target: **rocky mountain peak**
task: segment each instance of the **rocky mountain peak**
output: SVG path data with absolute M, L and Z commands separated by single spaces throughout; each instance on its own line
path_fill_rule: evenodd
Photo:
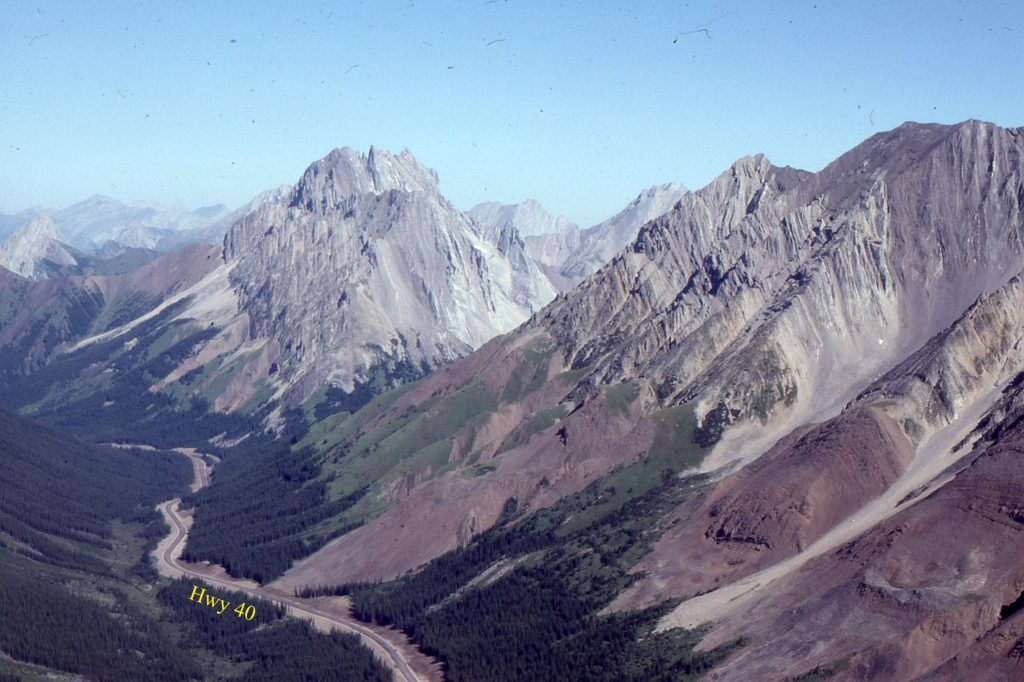
M 641 374 L 659 384 L 659 394 L 685 400 L 712 395 L 706 404 L 760 421 L 794 404 L 803 417 L 814 411 L 818 378 L 840 370 L 853 382 L 868 380 L 901 348 L 915 347 L 951 322 L 980 292 L 994 290 L 1020 269 L 1020 169 L 1024 166 L 1020 131 L 974 122 L 953 126 L 909 125 L 871 138 L 817 174 L 772 166 L 763 155 L 742 158 L 702 190 L 689 195 L 670 213 L 645 227 L 631 249 L 543 313 L 576 366 L 602 366 L 602 381 L 611 382 Z M 750 360 L 758 369 L 737 377 L 731 371 Z M 721 339 L 729 339 L 735 350 L 721 352 Z M 760 386 L 746 394 L 735 386 Z
M 438 191 L 438 177 L 436 172 L 421 165 L 409 150 L 405 149 L 396 156 L 387 151 L 371 146 L 367 156 L 367 164 L 374 182 L 375 192 L 381 193 L 391 190 L 399 190 L 407 192 L 422 191 Z
M 523 244 L 514 231 L 494 239 L 438 192 L 438 175 L 420 165 L 408 150 L 396 155 L 372 146 L 366 156 L 345 146 L 313 163 L 283 201 L 263 204 L 233 225 L 225 240 L 224 256 L 231 268 L 231 282 L 239 296 L 239 310 L 245 311 L 250 342 L 264 344 L 263 364 L 279 368 L 269 380 L 281 391 L 294 387 L 303 398 L 325 380 L 350 392 L 370 382 L 384 387 L 414 377 L 430 368 L 465 354 L 497 334 L 520 324 L 556 294 L 550 283 L 523 252 Z
M 40 216 L 24 223 L 11 237 L 10 242 L 17 240 L 23 240 L 32 237 L 39 239 L 51 239 L 63 242 L 64 238 L 53 221 L 49 216 Z
M 8 269 L 30 279 L 41 279 L 48 276 L 44 261 L 49 261 L 57 266 L 74 265 L 77 261 L 70 248 L 64 243 L 62 235 L 50 217 L 43 216 L 27 221 L 8 238 L 0 249 L 0 266 Z
M 423 167 L 407 149 L 397 155 L 371 146 L 366 155 L 347 147 L 335 149 L 322 159 L 309 166 L 295 188 L 292 205 L 306 209 L 323 211 L 340 205 L 344 198 L 364 194 L 381 194 L 394 190 L 406 192 L 438 192 L 438 176 L 433 170 Z
M 499 231 L 511 225 L 521 237 L 561 234 L 577 231 L 579 227 L 562 216 L 553 214 L 537 201 L 532 199 L 528 199 L 520 203 L 506 205 L 496 202 L 486 202 L 476 205 L 466 213 L 488 230 Z
M 567 282 L 576 283 L 602 266 L 637 237 L 642 226 L 670 211 L 689 192 L 682 184 L 668 183 L 645 189 L 621 211 L 607 220 L 583 231 L 569 253 L 563 257 L 559 264 L 559 272 Z M 747 176 L 753 171 L 743 171 Z

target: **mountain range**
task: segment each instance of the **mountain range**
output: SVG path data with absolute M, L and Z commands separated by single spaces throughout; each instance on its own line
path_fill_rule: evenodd
M 204 447 L 222 456 L 211 486 L 185 499 L 195 516 L 184 558 L 209 561 L 280 590 L 316 597 L 346 595 L 358 618 L 403 629 L 416 644 L 443 662 L 447 679 L 677 679 L 703 673 L 714 679 L 1017 679 L 1024 656 L 1023 475 L 1018 459 L 1024 379 L 1024 130 L 969 120 L 956 126 L 912 123 L 872 136 L 816 173 L 775 165 L 762 155 L 741 158 L 701 190 L 666 184 L 646 191 L 614 218 L 584 231 L 533 202 L 458 210 L 441 194 L 437 175 L 406 152 L 335 150 L 309 167 L 295 185 L 272 191 L 231 219 L 221 246 L 199 244 L 105 272 L 84 270 L 69 229 L 56 218 L 39 218 L 4 250 L 0 281 L 0 367 L 6 405 L 97 440 L 132 440 Z
M 232 219 L 237 217 L 222 204 L 190 210 L 179 205 L 171 206 L 143 202 L 127 205 L 109 197 L 96 195 L 62 209 L 31 208 L 17 214 L 5 216 L 0 221 L 0 240 L 7 238 L 15 229 L 32 219 L 49 218 L 68 245 L 91 254 L 114 246 L 167 250 L 212 236 L 217 241 Z
M 951 679 L 979 656 L 1003 676 L 1014 668 L 1016 606 L 1024 577 L 1010 556 L 1021 551 L 1018 471 L 1011 458 L 1021 378 L 1020 290 L 1024 143 L 1023 131 L 974 121 L 955 126 L 911 124 L 874 136 L 816 174 L 773 166 L 763 155 L 741 159 L 707 187 L 685 196 L 669 213 L 646 224 L 633 243 L 573 290 L 561 294 L 524 326 L 434 374 L 372 415 L 345 417 L 317 435 L 327 470 L 338 480 L 360 480 L 359 454 L 383 432 L 420 444 L 364 500 L 365 522 L 296 565 L 278 581 L 282 587 L 400 579 L 448 552 L 468 551 L 511 517 L 525 520 L 598 486 L 606 497 L 594 506 L 619 508 L 676 476 L 710 476 L 705 488 L 654 518 L 650 551 L 630 566 L 628 584 L 604 607 L 611 613 L 684 600 L 660 621 L 660 629 L 713 627 L 702 648 L 746 642 L 717 673 L 719 679 L 785 678 L 827 669 L 839 679 L 887 675 L 904 680 L 928 673 Z
M 182 355 L 158 375 L 145 371 L 147 389 L 182 404 L 198 401 L 220 412 L 257 414 L 279 426 L 286 410 L 302 404 L 355 408 L 382 390 L 416 378 L 475 349 L 497 334 L 511 330 L 553 299 L 565 279 L 548 277 L 545 263 L 531 256 L 515 222 L 483 223 L 459 211 L 440 194 L 436 173 L 421 166 L 408 151 L 398 155 L 372 148 L 367 155 L 343 147 L 310 166 L 294 186 L 277 188 L 253 200 L 225 233 L 221 249 L 199 245 L 162 255 L 145 251 L 150 269 L 131 273 L 100 266 L 74 248 L 52 218 L 31 220 L 8 239 L 8 269 L 32 279 L 65 274 L 49 282 L 12 282 L 9 288 L 10 316 L 0 340 L 11 362 L 3 372 L 22 375 L 21 384 L 36 382 L 29 374 L 46 364 L 51 373 L 78 375 L 76 407 L 90 412 L 116 394 L 132 395 L 123 382 L 137 383 L 140 368 L 171 343 Z M 43 398 L 27 390 L 34 413 L 59 412 L 72 419 L 68 394 L 48 389 Z M 611 221 L 624 233 L 641 227 L 635 204 Z M 40 317 L 23 303 L 34 299 L 51 311 Z M 541 215 L 544 210 L 534 203 L 518 212 Z M 60 214 L 92 215 L 93 207 Z M 95 358 L 86 365 L 77 360 L 85 353 Z M 84 202 L 107 207 L 109 201 Z

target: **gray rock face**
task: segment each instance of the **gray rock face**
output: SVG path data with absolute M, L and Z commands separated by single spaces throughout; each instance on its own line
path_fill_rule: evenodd
M 580 243 L 581 230 L 565 218 L 550 213 L 536 201 L 528 200 L 518 204 L 504 205 L 494 202 L 487 202 L 475 206 L 466 213 L 480 225 L 480 232 L 495 242 L 521 242 L 524 257 L 537 266 L 558 292 L 571 286 L 571 282 L 561 274 L 561 266 Z
M 577 241 L 564 256 L 559 267 L 560 274 L 569 282 L 574 284 L 596 271 L 635 239 L 641 227 L 648 222 L 665 214 L 689 192 L 685 187 L 675 182 L 646 189 L 621 211 L 607 220 L 582 232 Z
M 66 242 L 51 219 L 47 217 L 40 217 L 26 222 L 9 236 L 0 247 L 0 266 L 29 279 L 42 279 L 48 277 L 55 267 L 76 265 L 78 261 L 71 247 Z
M 704 189 L 686 196 L 670 213 L 644 227 L 634 244 L 574 291 L 558 298 L 539 319 L 564 346 L 574 367 L 589 367 L 595 382 L 613 382 L 629 377 L 645 377 L 653 381 L 663 404 L 697 401 L 704 442 L 712 444 L 733 424 L 748 424 L 762 434 L 770 421 L 774 437 L 811 417 L 834 413 L 872 381 L 953 322 L 982 294 L 1000 287 L 1024 265 L 1021 210 L 1022 132 L 973 121 L 957 126 L 909 124 L 871 138 L 816 174 L 774 167 L 762 156 L 744 158 Z M 763 450 L 764 442 L 748 442 L 746 451 L 736 441 L 722 447 L 740 458 Z
M 488 229 L 499 229 L 512 225 L 522 237 L 529 237 L 578 232 L 579 227 L 562 216 L 552 214 L 536 201 L 529 199 L 521 203 L 506 205 L 495 202 L 487 202 L 479 204 L 465 213 Z
M 233 226 L 225 238 L 224 258 L 232 268 L 231 282 L 238 294 L 240 309 L 250 316 L 249 338 L 270 338 L 277 347 L 278 380 L 300 384 L 304 395 L 325 379 L 352 391 L 358 383 L 383 381 L 386 386 L 467 353 L 485 341 L 520 324 L 556 294 L 548 281 L 526 257 L 517 234 L 486 233 L 439 194 L 436 173 L 421 166 L 408 151 L 396 156 L 373 148 L 365 156 L 345 147 L 313 164 L 283 201 L 262 205 Z
M 583 231 L 563 217 L 549 213 L 538 203 L 532 200 L 510 205 L 488 202 L 473 207 L 466 213 L 482 226 L 485 232 L 498 235 L 513 230 L 522 238 L 526 256 L 537 263 L 558 291 L 569 289 L 610 260 L 616 254 L 633 241 L 644 224 L 670 210 L 688 191 L 681 185 L 672 183 L 646 189 L 621 211 L 607 220 Z
M 992 293 L 983 295 L 952 325 L 935 336 L 917 352 L 888 372 L 857 397 L 856 404 L 887 404 L 891 414 L 898 416 L 907 435 L 919 442 L 928 434 L 949 425 L 978 401 L 991 400 L 993 389 L 1004 385 L 1024 369 L 1024 284 L 1019 274 Z

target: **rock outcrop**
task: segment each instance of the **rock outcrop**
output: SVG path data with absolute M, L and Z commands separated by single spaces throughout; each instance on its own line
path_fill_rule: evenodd
M 271 338 L 279 371 L 275 381 L 299 384 L 302 399 L 327 380 L 347 391 L 373 381 L 379 390 L 461 356 L 497 334 L 511 330 L 556 294 L 548 282 L 526 258 L 515 235 L 500 240 L 484 234 L 440 194 L 436 173 L 421 166 L 407 150 L 397 156 L 372 148 L 366 156 L 344 147 L 312 165 L 283 201 L 262 205 L 233 226 L 225 239 L 224 260 L 232 267 L 231 282 L 239 297 L 239 309 L 250 318 L 249 338 Z
M 784 679 L 817 672 L 836 680 L 886 679 L 891 680 L 1011 680 L 1020 678 L 1023 569 L 1019 558 L 1024 548 L 1024 522 L 1020 492 L 1024 487 L 1024 472 L 1019 463 L 1022 434 L 1020 380 L 999 399 L 1002 418 L 989 425 L 966 466 L 949 481 L 927 496 L 762 588 L 757 598 L 742 603 L 742 613 L 721 613 L 721 621 L 701 646 L 711 646 L 738 636 L 748 637 L 748 645 L 711 676 L 717 680 L 747 680 L 752 676 Z
M 685 197 L 673 211 L 645 226 L 634 244 L 569 295 L 559 297 L 539 318 L 566 351 L 573 368 L 586 368 L 599 384 L 641 375 L 654 382 L 663 403 L 697 401 L 703 442 L 715 445 L 732 425 L 737 425 L 710 462 L 753 457 L 801 422 L 835 416 L 846 402 L 952 322 L 982 293 L 994 291 L 1021 269 L 1021 132 L 974 121 L 957 126 L 909 124 L 873 137 L 816 174 L 774 167 L 762 156 L 743 159 L 707 187 Z
M 29 279 L 42 279 L 59 272 L 63 268 L 72 267 L 79 264 L 74 249 L 64 242 L 64 238 L 50 218 L 40 217 L 26 222 L 9 236 L 0 247 L 0 266 Z

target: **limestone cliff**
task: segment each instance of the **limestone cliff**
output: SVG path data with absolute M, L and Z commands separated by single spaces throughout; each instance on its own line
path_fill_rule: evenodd
M 516 237 L 492 240 L 440 194 L 436 173 L 421 166 L 407 150 L 397 156 L 372 147 L 366 156 L 344 147 L 313 164 L 282 201 L 262 205 L 232 226 L 225 239 L 224 259 L 232 269 L 230 282 L 238 297 L 238 309 L 249 317 L 249 339 L 268 338 L 275 348 L 276 381 L 300 385 L 303 398 L 326 379 L 350 392 L 357 384 L 379 379 L 383 388 L 466 354 L 493 336 L 515 327 L 555 295 L 550 283 L 528 262 Z

